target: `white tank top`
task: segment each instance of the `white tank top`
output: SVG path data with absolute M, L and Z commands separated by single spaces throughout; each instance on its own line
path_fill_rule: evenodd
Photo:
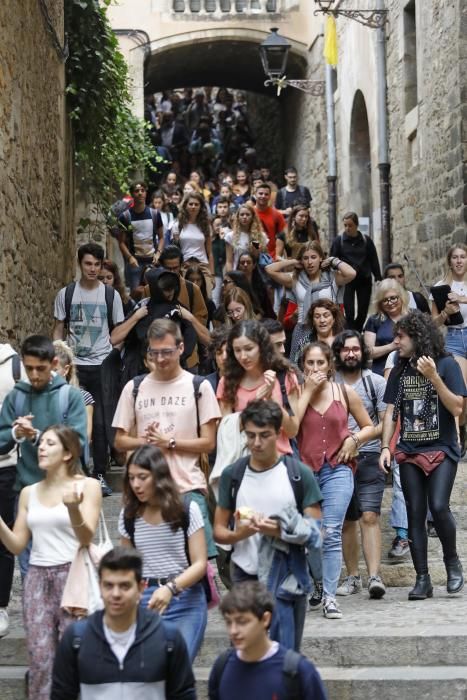
M 79 546 L 78 540 L 71 525 L 68 509 L 61 503 L 53 507 L 47 507 L 41 504 L 37 496 L 37 490 L 38 484 L 33 484 L 30 489 L 27 517 L 27 524 L 32 536 L 32 548 L 30 560 L 30 564 L 37 566 L 55 566 L 64 564 L 72 561 Z

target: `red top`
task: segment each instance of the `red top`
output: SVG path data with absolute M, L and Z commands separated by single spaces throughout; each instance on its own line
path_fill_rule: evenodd
M 346 408 L 340 400 L 333 398 L 332 402 L 322 415 L 309 405 L 302 420 L 298 436 L 298 443 L 300 455 L 303 462 L 310 466 L 314 472 L 319 472 L 325 461 L 332 467 L 338 466 L 337 456 L 344 440 L 351 434 L 348 428 L 348 414 Z M 347 465 L 354 470 L 355 465 L 353 460 Z
M 285 232 L 286 224 L 284 217 L 278 210 L 270 206 L 263 210 L 255 209 L 269 239 L 268 246 L 268 252 L 274 260 L 275 259 L 276 253 L 276 238 L 279 233 Z

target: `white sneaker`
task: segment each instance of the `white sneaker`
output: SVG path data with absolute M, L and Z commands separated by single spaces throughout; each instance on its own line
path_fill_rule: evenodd
M 355 576 L 349 575 L 343 579 L 341 585 L 337 588 L 336 593 L 339 596 L 347 596 L 353 594 L 359 593 L 362 589 L 362 582 L 360 576 Z
M 8 632 L 9 628 L 9 618 L 8 613 L 6 608 L 0 608 L 0 637 L 1 637 L 5 636 Z

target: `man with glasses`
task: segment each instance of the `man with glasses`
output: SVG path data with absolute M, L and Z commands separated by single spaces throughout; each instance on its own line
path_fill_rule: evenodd
M 159 212 L 146 206 L 147 185 L 141 181 L 137 181 L 130 187 L 130 192 L 133 198 L 134 204 L 119 217 L 119 247 L 125 262 L 125 275 L 127 284 L 132 290 L 139 285 L 142 269 L 146 266 L 157 262 L 164 246 L 163 223 Z
M 368 312 L 372 290 L 372 275 L 376 281 L 381 281 L 381 271 L 377 253 L 374 243 L 368 236 L 361 233 L 358 228 L 359 220 L 356 212 L 347 212 L 343 218 L 344 232 L 335 239 L 331 247 L 330 255 L 338 258 L 356 270 L 356 275 L 354 279 L 345 285 L 344 298 L 345 315 L 348 326 L 361 332 Z M 357 300 L 357 313 L 355 316 L 355 296 Z
M 115 448 L 129 453 L 146 444 L 153 444 L 162 450 L 181 493 L 189 493 L 201 508 L 204 518 L 209 557 L 215 557 L 217 553 L 214 543 L 206 505 L 207 481 L 200 467 L 200 455 L 210 453 L 215 447 L 217 422 L 221 415 L 215 394 L 210 383 L 206 380 L 201 383 L 196 402 L 192 374 L 181 368 L 180 359 L 184 349 L 182 336 L 178 325 L 168 319 L 156 319 L 150 326 L 148 332 L 147 364 L 151 371 L 136 387 L 133 379 L 125 385 L 118 403 L 112 426 L 116 429 Z
M 381 535 L 380 516 L 385 484 L 385 477 L 379 467 L 379 458 L 381 450 L 381 440 L 382 422 L 386 408 L 383 398 L 387 386 L 384 378 L 368 370 L 370 355 L 359 332 L 349 330 L 343 332 L 336 337 L 332 346 L 337 373 L 335 378 L 337 382 L 351 386 L 358 394 L 375 426 L 375 438 L 359 448 L 354 494 L 346 515 L 343 531 L 343 554 L 348 574 L 337 589 L 337 595 L 346 596 L 362 591 L 362 583 L 358 568 L 359 550 L 357 527 L 357 521 L 360 527 L 362 546 L 368 573 L 368 589 L 370 598 L 380 599 L 387 592 L 379 573 L 381 558 Z M 359 429 L 353 417 L 349 415 L 349 429 L 351 433 Z

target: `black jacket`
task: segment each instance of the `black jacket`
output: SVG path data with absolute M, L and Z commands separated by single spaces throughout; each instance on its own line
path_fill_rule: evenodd
M 121 665 L 108 644 L 103 627 L 103 610 L 90 616 L 84 625 L 80 622 L 68 626 L 58 647 L 54 664 L 50 700 L 76 700 L 81 692 L 81 700 L 118 700 L 122 698 L 137 697 L 141 700 L 196 700 L 195 682 L 185 643 L 180 633 L 176 630 L 167 632 L 159 616 L 151 611 L 138 608 L 136 636 Z

